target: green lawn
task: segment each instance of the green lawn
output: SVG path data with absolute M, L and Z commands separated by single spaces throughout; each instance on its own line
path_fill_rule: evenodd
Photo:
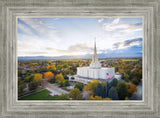
M 31 95 L 26 96 L 19 99 L 20 100 L 60 100 L 60 96 L 51 96 L 47 97 L 47 96 L 50 92 L 46 89 L 45 89 L 41 91 L 33 94 Z

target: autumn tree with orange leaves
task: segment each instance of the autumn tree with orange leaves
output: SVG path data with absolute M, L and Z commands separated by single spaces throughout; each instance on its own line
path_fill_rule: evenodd
M 54 77 L 54 74 L 51 72 L 48 72 L 44 73 L 44 78 L 48 81 L 52 81 Z
M 41 85 L 41 83 L 43 80 L 42 74 L 38 73 L 39 74 L 35 74 L 33 80 L 33 81 L 39 83 L 37 84 Z
M 136 85 L 135 85 L 132 83 L 126 83 L 128 90 L 129 95 L 130 97 L 133 93 L 137 92 L 137 88 Z

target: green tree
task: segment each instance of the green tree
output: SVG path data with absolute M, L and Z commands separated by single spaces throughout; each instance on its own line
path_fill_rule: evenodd
M 72 77 L 70 78 L 73 80 L 76 78 Z
M 29 84 L 29 89 L 30 91 L 35 90 L 36 90 L 39 84 L 35 81 L 31 81 Z
M 65 80 L 65 86 L 69 86 L 70 85 L 69 80 Z
M 65 85 L 65 81 L 60 81 L 58 82 L 59 86 L 60 87 L 64 87 Z
M 18 77 L 21 77 L 23 75 L 21 70 L 18 70 Z
M 69 79 L 66 74 L 64 77 L 65 80 L 68 80 Z
M 129 82 L 129 75 L 128 74 L 124 74 L 124 80 L 127 82 Z
M 96 95 L 97 96 L 101 96 L 103 99 L 105 96 L 105 89 L 102 85 L 101 83 L 98 83 L 96 90 L 95 96 Z
M 83 98 L 81 94 L 81 91 L 79 89 L 75 88 L 73 90 L 72 88 L 70 92 L 69 93 L 69 97 L 73 99 L 71 100 L 82 100 Z
M 35 70 L 31 69 L 30 68 L 29 73 L 34 73 L 34 71 Z
M 55 78 L 57 83 L 65 80 L 64 79 L 64 78 L 62 74 L 57 74 Z
M 69 95 L 67 94 L 63 94 L 63 93 L 59 96 L 60 98 L 60 100 L 69 100 Z
M 69 86 L 70 85 L 69 80 L 62 80 L 64 81 L 59 81 L 58 83 L 60 87 Z
M 108 97 L 108 94 L 111 87 L 111 85 L 107 80 L 106 85 L 105 93 L 107 95 L 104 97 Z
M 116 89 L 118 93 L 118 95 L 120 100 L 124 100 L 126 96 L 127 98 L 128 96 L 128 91 L 127 86 L 125 82 L 118 82 L 117 87 L 116 85 Z
M 112 83 L 110 83 L 112 87 L 116 87 L 118 83 L 118 81 L 115 77 L 111 82 Z
M 26 76 L 24 79 L 24 81 L 28 83 L 32 81 L 34 77 L 34 75 L 29 75 L 31 76 Z
M 81 92 L 83 89 L 84 85 L 81 83 L 76 83 L 74 87 L 74 88 L 78 88 Z
M 93 94 L 95 94 L 97 86 L 100 81 L 98 80 L 92 79 L 94 80 L 89 81 L 88 83 L 84 88 L 85 91 L 88 91 L 92 93 Z
M 139 82 L 135 77 L 133 80 L 132 78 L 132 83 L 136 85 L 140 84 L 139 83 Z
M 119 98 L 118 99 L 118 94 L 115 88 L 116 87 L 111 87 L 110 91 L 109 89 L 108 97 L 112 99 L 113 100 L 118 100 Z
M 18 81 L 18 95 L 20 95 L 24 93 L 24 91 L 25 87 L 26 87 L 24 83 L 22 83 L 19 79 Z

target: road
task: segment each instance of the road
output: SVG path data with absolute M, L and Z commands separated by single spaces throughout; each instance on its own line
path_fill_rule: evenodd
M 45 84 L 45 88 L 51 92 L 50 95 L 53 96 L 57 95 L 61 95 L 62 93 L 65 94 L 69 93 L 69 92 L 64 90 L 53 84 L 51 84 L 47 82 Z

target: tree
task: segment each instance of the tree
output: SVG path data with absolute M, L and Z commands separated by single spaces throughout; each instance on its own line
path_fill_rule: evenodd
M 98 80 L 94 80 L 96 79 L 89 81 L 87 85 L 84 87 L 85 91 L 89 91 L 93 94 L 95 94 L 97 86 L 100 81 Z
M 124 79 L 124 73 L 121 73 L 121 79 L 125 80 Z
M 64 87 L 65 85 L 65 81 L 60 81 L 58 82 L 59 86 L 60 87 Z
M 18 94 L 20 95 L 24 93 L 25 85 L 20 84 L 18 87 Z
M 53 65 L 48 65 L 47 68 L 47 70 L 55 70 L 56 68 L 55 64 L 51 64 Z
M 129 75 L 128 74 L 124 74 L 124 80 L 127 82 L 129 82 Z
M 109 89 L 108 97 L 112 99 L 113 100 L 118 100 L 119 98 L 118 99 L 118 94 L 115 88 L 113 87 L 111 87 L 110 91 Z
M 31 81 L 29 84 L 29 90 L 31 91 L 37 89 L 37 88 L 39 84 L 35 81 Z
M 63 93 L 59 96 L 60 98 L 60 100 L 69 100 L 69 95 L 67 94 L 63 94 Z
M 136 85 L 140 84 L 139 83 L 139 82 L 135 77 L 133 80 L 132 78 L 132 83 Z
M 64 81 L 59 81 L 58 83 L 60 87 L 69 86 L 70 85 L 69 80 L 62 80 Z
M 55 78 L 57 83 L 60 82 L 64 80 L 64 78 L 62 74 L 57 74 Z
M 65 80 L 68 80 L 69 78 L 66 74 L 64 77 Z
M 44 78 L 48 81 L 52 81 L 54 76 L 55 75 L 51 72 L 48 72 L 44 73 Z
M 65 86 L 69 86 L 70 85 L 69 80 L 64 80 L 65 82 Z
M 101 81 L 102 86 L 105 87 L 106 87 L 106 82 L 105 81 Z
M 34 73 L 34 71 L 35 70 L 31 69 L 30 68 L 29 73 Z
M 103 99 L 105 96 L 105 88 L 101 85 L 103 84 L 99 83 L 98 84 L 96 88 L 96 92 L 95 95 L 97 96 L 101 96 Z
M 111 82 L 110 84 L 112 87 L 116 87 L 118 83 L 118 81 L 115 77 Z
M 67 68 L 68 66 L 68 64 L 66 62 L 63 66 L 63 68 Z
M 20 95 L 24 93 L 24 91 L 25 87 L 26 87 L 24 83 L 22 83 L 19 79 L 18 81 L 18 95 Z
M 76 78 L 72 77 L 70 78 L 73 80 Z
M 116 85 L 116 89 L 118 93 L 118 95 L 120 100 L 124 100 L 126 96 L 127 97 L 128 97 L 128 93 L 127 84 L 126 86 L 125 82 L 118 82 L 117 87 Z
M 136 85 L 135 85 L 132 83 L 126 83 L 128 90 L 129 96 L 132 96 L 133 93 L 137 92 L 137 88 Z
M 18 77 L 21 77 L 23 75 L 21 70 L 18 70 Z
M 105 92 L 106 96 L 104 97 L 108 97 L 108 94 L 111 87 L 111 84 L 108 82 L 106 82 L 106 87 Z
M 75 88 L 73 90 L 72 88 L 70 92 L 69 93 L 69 97 L 73 99 L 71 100 L 82 100 L 83 98 L 81 94 L 81 91 L 79 89 Z
M 39 73 L 34 75 L 33 81 L 38 83 L 39 86 L 43 80 L 42 76 L 43 75 Z
M 83 89 L 84 85 L 81 83 L 76 83 L 74 87 L 74 88 L 78 88 L 81 92 Z
M 23 79 L 25 80 L 23 81 L 28 83 L 32 81 L 34 77 L 34 75 L 28 75 L 30 76 L 27 76 Z

